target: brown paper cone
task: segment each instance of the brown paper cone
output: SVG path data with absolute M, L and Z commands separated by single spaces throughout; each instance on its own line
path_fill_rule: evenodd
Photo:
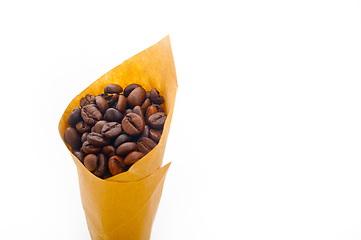
M 87 94 L 97 95 L 101 93 L 107 84 L 116 83 L 123 87 L 136 82 L 141 85 L 148 91 L 155 87 L 165 99 L 164 108 L 167 118 L 161 140 L 155 148 L 131 167 L 128 171 L 104 180 L 97 177 L 86 169 L 82 163 L 71 153 L 73 159 L 77 168 L 82 202 L 85 213 L 89 231 L 93 240 L 117 240 L 121 239 L 132 240 L 146 240 L 150 238 L 151 229 L 160 200 L 166 174 L 170 163 L 161 168 L 173 111 L 177 89 L 177 80 L 169 35 L 156 44 L 132 57 L 99 78 L 72 100 L 66 109 L 59 123 L 59 132 L 64 142 L 64 131 L 68 127 L 67 118 L 74 108 L 79 106 L 79 100 Z

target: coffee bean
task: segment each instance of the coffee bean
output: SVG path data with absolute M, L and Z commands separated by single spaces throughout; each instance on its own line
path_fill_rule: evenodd
M 127 105 L 127 101 L 126 97 L 122 96 L 124 95 L 119 95 L 117 103 L 115 107 L 119 112 L 123 113 L 126 109 Z
M 146 98 L 141 107 L 141 108 L 143 112 L 144 113 L 145 113 L 147 109 L 151 104 L 151 102 L 149 98 Z
M 106 120 L 110 122 L 121 122 L 122 118 L 123 120 L 123 115 L 119 111 L 114 108 L 108 108 L 105 113 L 104 118 Z
M 87 169 L 92 172 L 96 170 L 97 168 L 98 163 L 98 159 L 96 155 L 94 154 L 88 154 L 84 159 L 84 164 Z
M 158 112 L 158 109 L 154 106 L 149 106 L 146 111 L 145 115 L 145 119 L 148 124 L 148 120 L 150 116 Z
M 101 96 L 97 96 L 96 98 L 95 96 L 95 99 L 97 107 L 102 114 L 106 113 L 105 112 L 109 107 L 109 106 L 106 100 Z
M 84 163 L 84 159 L 85 155 L 84 153 L 79 151 L 76 151 L 72 153 L 80 160 L 80 162 Z
M 64 139 L 66 143 L 70 145 L 71 148 L 75 150 L 75 149 L 79 149 L 81 146 L 81 137 L 77 130 L 73 127 L 68 127 L 65 131 L 64 135 Z
M 115 93 L 119 94 L 119 93 L 123 92 L 123 88 L 120 86 L 116 84 L 109 84 L 107 85 L 106 85 L 104 89 L 104 93 Z
M 89 132 L 84 132 L 81 137 L 81 142 L 84 143 L 87 139 L 87 134 L 88 136 Z
M 102 153 L 97 154 L 98 162 L 96 170 L 94 172 L 95 175 L 99 177 L 103 177 L 103 176 L 106 172 L 108 169 L 108 162 L 106 156 Z
M 149 134 L 150 138 L 157 143 L 159 142 L 162 135 L 162 130 L 150 129 Z
M 166 120 L 166 116 L 164 112 L 158 112 L 150 116 L 148 120 L 148 124 L 149 124 L 151 128 L 158 129 L 162 129 Z
M 143 157 L 145 155 L 141 152 L 137 151 L 134 151 L 130 153 L 124 158 L 124 165 L 131 165 L 133 164 Z
M 142 86 L 138 84 L 131 84 L 127 86 L 124 90 L 124 96 L 126 97 L 130 96 L 129 95 L 135 88 L 140 87 Z
M 139 135 L 143 132 L 145 124 L 142 118 L 137 114 L 133 113 L 129 113 L 123 118 L 122 123 L 122 127 L 125 133 L 126 132 L 128 135 L 133 136 Z
M 126 142 L 122 144 L 116 149 L 116 155 L 121 156 L 126 155 L 131 152 L 137 150 L 137 144 L 133 142 Z
M 117 148 L 117 147 L 125 142 L 128 142 L 132 140 L 132 137 L 124 133 L 124 134 L 119 135 L 114 141 L 114 147 Z
M 150 106 L 154 106 L 157 110 L 159 112 L 164 112 L 164 111 L 163 107 L 157 104 L 153 104 Z
M 67 121 L 69 125 L 75 125 L 80 121 L 82 120 L 81 115 L 81 109 L 79 107 L 75 107 L 77 108 L 74 108 L 72 112 L 70 114 Z
M 101 133 L 101 131 L 103 127 L 106 123 L 107 123 L 109 122 L 105 120 L 101 120 L 97 122 L 94 126 L 94 132 Z
M 133 108 L 136 106 L 141 106 L 145 99 L 146 93 L 145 89 L 142 87 L 137 87 L 131 92 L 127 98 L 127 101 L 129 105 Z
M 105 94 L 103 95 L 99 95 L 102 96 L 107 102 L 109 107 L 113 106 L 117 101 L 118 99 L 118 97 L 120 95 L 116 94 L 108 94 L 110 95 Z
M 152 139 L 145 137 L 141 137 L 137 142 L 137 146 L 139 151 L 143 153 L 145 155 L 151 151 L 157 144 Z
M 80 100 L 80 106 L 83 107 L 90 104 L 95 104 L 95 96 L 93 95 L 88 94 Z
M 116 122 L 107 122 L 103 127 L 101 131 L 101 135 L 102 134 L 108 139 L 113 139 L 120 135 L 122 132 L 122 127 L 120 123 Z
M 124 116 L 128 114 L 129 113 L 133 113 L 133 110 L 131 109 L 126 109 L 124 112 Z
M 78 132 L 81 133 L 89 132 L 91 130 L 91 126 L 87 124 L 83 121 L 79 121 L 76 125 L 77 126 L 75 126 Z
M 152 88 L 150 92 L 150 99 L 153 103 L 158 104 L 162 104 L 164 103 L 164 99 L 162 95 L 161 97 L 160 95 L 156 88 Z
M 144 119 L 144 114 L 140 106 L 135 106 L 133 109 L 133 113 L 135 113 L 142 117 L 143 121 Z
M 115 147 L 111 145 L 106 145 L 108 146 L 104 146 L 102 149 L 102 154 L 103 152 L 106 156 L 110 157 L 115 155 L 116 153 L 116 149 Z
M 142 137 L 149 137 L 150 131 L 150 129 L 148 125 L 145 125 L 144 129 L 141 135 L 139 136 Z
M 105 138 L 102 134 L 94 132 L 92 132 L 87 135 L 87 141 L 91 144 L 96 147 L 102 147 L 107 145 L 111 142 L 109 140 Z
M 92 154 L 93 152 L 93 154 L 98 153 L 101 151 L 101 147 L 96 147 L 91 144 L 87 141 L 85 141 L 82 145 L 81 149 L 84 153 L 88 154 Z
M 123 162 L 124 160 L 124 159 L 120 157 L 115 155 L 115 156 L 110 157 L 108 163 L 108 167 L 110 171 L 113 176 L 118 174 L 124 172 L 125 167 Z
M 98 108 L 94 105 L 92 104 L 91 104 L 84 106 L 81 110 L 81 115 L 85 123 L 89 124 L 90 125 L 94 125 L 97 121 L 102 120 L 103 117 L 101 113 Z

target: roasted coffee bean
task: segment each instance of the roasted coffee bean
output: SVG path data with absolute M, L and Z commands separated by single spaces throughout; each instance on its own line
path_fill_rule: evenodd
M 72 153 L 78 158 L 80 162 L 84 163 L 84 159 L 85 155 L 84 153 L 79 151 L 76 151 Z
M 103 127 L 107 122 L 108 124 L 108 121 L 104 120 L 100 120 L 102 121 L 98 121 L 94 126 L 94 132 L 101 133 L 101 131 Z
M 150 138 L 157 143 L 159 142 L 162 135 L 162 130 L 150 129 L 149 134 Z
M 81 142 L 84 143 L 87 139 L 87 134 L 88 136 L 89 132 L 84 132 L 81 137 Z
M 128 142 L 132 140 L 132 137 L 124 133 L 124 134 L 119 135 L 114 141 L 114 147 L 117 148 L 117 147 L 125 142 Z
M 87 124 L 83 121 L 79 121 L 76 125 L 77 126 L 75 126 L 78 132 L 81 133 L 89 132 L 91 130 L 91 126 Z
M 85 141 L 82 145 L 81 149 L 84 153 L 88 154 L 92 154 L 93 152 L 93 154 L 98 153 L 101 151 L 101 147 L 96 147 L 91 144 L 87 141 Z
M 110 122 L 121 122 L 123 118 L 123 117 L 122 113 L 117 110 L 114 108 L 108 108 L 105 113 L 104 118 L 104 120 L 106 120 Z
M 81 109 L 79 107 L 75 107 L 77 108 L 74 108 L 72 112 L 70 114 L 67 121 L 69 125 L 75 125 L 80 121 L 82 120 L 81 115 Z
M 140 106 L 135 106 L 133 109 L 133 113 L 135 113 L 142 117 L 143 121 L 144 119 L 144 114 Z
M 106 100 L 101 96 L 97 96 L 96 98 L 95 96 L 95 99 L 97 107 L 102 114 L 106 113 L 105 112 L 109 107 L 109 106 Z
M 164 112 L 164 111 L 163 107 L 157 104 L 153 104 L 150 106 L 154 106 L 157 110 L 159 112 Z
M 120 95 L 116 94 L 108 94 L 110 95 L 105 94 L 104 95 L 100 95 L 107 101 L 109 107 L 113 106 L 117 101 L 118 99 L 118 97 Z
M 146 98 L 142 105 L 141 104 L 141 108 L 143 112 L 144 113 L 145 113 L 147 109 L 151 104 L 151 102 L 149 98 Z
M 116 93 L 118 94 L 123 92 L 123 88 L 117 84 L 109 84 L 107 85 L 106 85 L 104 89 L 104 93 Z
M 105 138 L 102 134 L 94 132 L 92 132 L 87 135 L 87 141 L 91 144 L 96 147 L 102 147 L 107 145 L 111 142 L 109 140 Z
M 82 108 L 83 107 L 90 104 L 95 104 L 95 96 L 93 95 L 88 94 L 80 100 L 80 104 Z
M 102 149 L 102 154 L 103 152 L 106 156 L 110 157 L 115 155 L 116 153 L 116 149 L 115 147 L 111 145 L 106 145 L 108 146 L 104 146 Z
M 145 99 L 146 93 L 145 89 L 142 87 L 137 87 L 131 92 L 127 98 L 127 101 L 130 107 L 131 106 L 133 108 L 136 106 L 141 106 Z
M 92 104 L 91 104 L 84 106 L 81 110 L 81 115 L 85 123 L 89 124 L 90 125 L 94 125 L 97 121 L 102 120 L 103 117 L 101 113 L 98 108 L 94 105 Z
M 158 109 L 154 106 L 149 106 L 146 111 L 145 115 L 145 119 L 148 124 L 148 120 L 150 116 L 158 112 Z
M 108 169 L 108 162 L 107 157 L 102 153 L 97 154 L 98 162 L 96 170 L 94 172 L 95 175 L 99 177 L 103 177 Z
M 163 96 L 160 95 L 156 88 L 152 88 L 150 92 L 150 99 L 153 103 L 158 104 L 162 104 L 164 103 L 164 99 Z
M 149 100 L 150 96 L 150 91 L 146 91 L 146 98 L 148 98 Z
M 124 95 L 119 95 L 117 103 L 115 107 L 115 110 L 116 108 L 119 112 L 123 113 L 126 109 L 127 105 L 127 101 L 126 97 L 122 96 Z
M 123 172 L 125 171 L 125 167 L 123 162 L 124 160 L 124 159 L 120 157 L 115 155 L 115 156 L 110 157 L 108 163 L 108 167 L 110 171 L 113 176 Z
M 124 90 L 124 96 L 126 97 L 130 96 L 129 95 L 135 88 L 140 87 L 142 86 L 138 84 L 131 84 L 127 86 Z
M 166 120 L 166 116 L 164 112 L 158 112 L 150 116 L 148 120 L 148 124 L 149 124 L 151 128 L 158 129 L 162 129 Z
M 124 165 L 131 165 L 133 164 L 143 157 L 145 155 L 141 152 L 137 151 L 134 151 L 130 153 L 124 158 Z
M 145 155 L 151 151 L 157 144 L 152 139 L 145 137 L 141 137 L 137 142 L 137 146 L 139 151 L 143 153 Z
M 137 144 L 134 142 L 126 142 L 122 144 L 116 149 L 116 155 L 121 156 L 126 155 L 131 152 L 137 150 Z
M 128 114 L 129 113 L 133 113 L 133 110 L 131 109 L 126 109 L 124 112 L 123 116 L 124 114 L 124 116 Z
M 145 125 L 144 129 L 141 135 L 139 136 L 142 137 L 149 137 L 150 133 L 150 129 L 148 125 Z
M 122 127 L 125 133 L 126 133 L 131 136 L 135 136 L 139 135 L 143 132 L 145 124 L 143 119 L 137 114 L 133 113 L 129 113 L 123 118 L 122 123 Z
M 104 125 L 101 131 L 101 135 L 102 134 L 108 139 L 113 139 L 120 135 L 122 132 L 122 127 L 120 123 L 116 122 L 109 122 Z
M 69 144 L 72 149 L 72 150 L 76 150 L 80 148 L 82 143 L 81 142 L 81 137 L 77 130 L 73 127 L 68 127 L 65 131 L 64 135 L 64 139 L 67 144 Z
M 96 170 L 97 168 L 98 163 L 98 159 L 96 155 L 94 154 L 87 154 L 89 155 L 85 156 L 84 160 L 84 164 L 87 169 L 92 172 Z

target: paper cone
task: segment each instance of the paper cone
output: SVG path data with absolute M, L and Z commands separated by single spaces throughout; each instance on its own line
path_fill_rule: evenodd
M 93 240 L 117 240 L 121 239 L 132 240 L 146 240 L 150 238 L 151 230 L 160 199 L 166 174 L 170 163 L 161 168 L 175 101 L 176 93 L 178 88 L 174 63 L 169 35 L 156 44 L 132 57 L 99 78 L 72 100 L 66 109 L 59 123 L 59 132 L 64 142 L 64 132 L 68 125 L 66 120 L 74 108 L 79 106 L 80 99 L 89 94 L 96 95 L 102 93 L 107 84 L 116 83 L 124 88 L 128 85 L 134 83 L 140 84 L 148 91 L 155 87 L 165 99 L 164 108 L 167 118 L 161 139 L 155 148 L 131 167 L 128 171 L 106 179 L 101 179 L 89 172 L 79 160 L 70 152 L 78 171 L 81 198 L 87 221 L 89 231 Z M 70 151 L 70 147 L 66 144 Z

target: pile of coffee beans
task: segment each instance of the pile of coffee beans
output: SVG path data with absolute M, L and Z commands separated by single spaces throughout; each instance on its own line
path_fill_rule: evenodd
M 69 127 L 65 130 L 64 137 L 66 143 L 70 145 L 73 153 L 84 165 L 87 169 L 97 176 L 104 179 L 128 170 L 132 165 L 152 150 L 158 143 L 161 137 L 166 117 L 162 106 L 164 99 L 159 93 L 156 87 L 147 92 L 140 84 L 131 84 L 124 88 L 116 84 L 109 84 L 104 89 L 104 93 L 95 96 L 89 94 L 80 100 L 80 106 L 73 109 L 68 118 Z

